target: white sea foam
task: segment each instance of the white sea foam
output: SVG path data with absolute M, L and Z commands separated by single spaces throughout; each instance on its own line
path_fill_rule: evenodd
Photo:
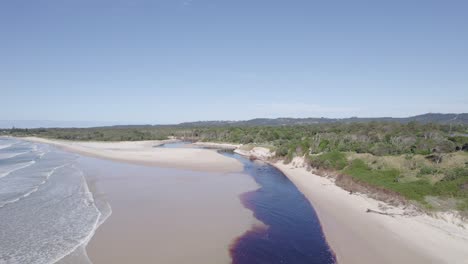
M 1 230 L 5 237 L 0 243 L 0 263 L 34 263 L 43 264 L 56 262 L 87 243 L 91 238 L 99 224 L 102 214 L 95 205 L 82 177 L 77 177 L 70 168 L 62 166 L 59 174 L 57 174 L 58 169 L 52 174 L 53 182 L 48 181 L 48 185 L 41 185 L 35 190 L 34 195 L 30 194 L 16 203 L 0 209 L 0 215 L 3 221 L 7 221 L 10 223 L 0 223 Z M 40 206 L 41 210 L 37 211 L 36 206 Z M 17 228 L 15 219 L 19 220 Z
M 85 249 L 87 245 L 94 235 L 96 231 L 99 227 L 112 213 L 110 205 L 105 201 L 101 201 L 100 206 L 95 203 L 94 197 L 88 186 L 83 174 L 81 170 L 83 186 L 84 192 L 92 205 L 94 206 L 99 213 L 98 217 L 95 222 L 92 230 L 85 239 L 84 239 L 78 244 L 73 248 L 66 252 L 60 257 L 53 262 L 57 264 L 61 264 L 76 263 L 78 259 L 82 263 L 92 263 L 87 254 Z
M 7 159 L 11 158 L 24 154 L 28 153 L 30 151 L 26 151 L 24 152 L 14 152 L 4 153 L 0 153 L 0 160 L 3 159 Z
M 10 147 L 14 144 L 12 142 L 11 144 L 7 144 L 1 145 L 0 143 L 0 149 L 2 149 Z
M 5 165 L 0 167 L 0 178 L 2 178 L 9 175 L 11 173 L 18 170 L 23 169 L 32 165 L 36 163 L 34 160 L 26 162 L 13 164 L 9 165 Z
M 59 166 L 52 169 L 50 172 L 46 173 L 44 180 L 42 181 L 37 185 L 31 186 L 31 189 L 30 189 L 21 195 L 9 200 L 4 201 L 0 201 L 0 208 L 4 207 L 5 205 L 20 201 L 20 200 L 29 196 L 37 191 L 41 186 L 47 182 L 51 175 L 53 175 L 56 170 L 65 166 L 69 164 L 65 164 L 60 166 Z
M 14 148 L 18 150 L 31 148 L 32 153 L 24 157 L 19 157 L 0 164 L 0 264 L 19 263 L 47 264 L 52 263 L 91 263 L 86 254 L 85 248 L 97 229 L 111 213 L 110 206 L 105 202 L 95 198 L 89 189 L 82 171 L 73 165 L 76 157 L 72 155 L 55 150 L 43 145 L 33 146 L 21 142 Z M 15 165 L 9 163 L 18 161 Z

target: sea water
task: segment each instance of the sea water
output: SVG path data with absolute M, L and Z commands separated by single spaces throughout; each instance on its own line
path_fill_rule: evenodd
M 83 173 L 76 165 L 77 155 L 61 151 L 51 146 L 9 138 L 0 138 L 0 263 L 43 263 L 70 262 L 91 263 L 86 255 L 84 248 L 96 229 L 110 215 L 110 207 L 104 203 L 97 203 L 89 189 Z

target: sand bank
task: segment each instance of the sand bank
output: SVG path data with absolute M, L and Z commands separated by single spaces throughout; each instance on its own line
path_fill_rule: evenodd
M 154 147 L 171 141 L 107 142 L 79 142 L 52 140 L 37 138 L 25 138 L 25 140 L 48 144 L 82 155 L 79 159 L 77 166 L 84 172 L 96 200 L 109 202 L 113 214 L 99 227 L 86 248 L 87 254 L 94 264 L 107 263 L 181 263 L 208 264 L 231 263 L 230 247 L 233 242 L 254 226 L 261 225 L 251 212 L 242 205 L 239 195 L 257 189 L 259 185 L 248 175 L 239 173 L 243 167 L 240 162 L 223 156 L 212 150 L 200 149 L 175 149 Z M 138 166 L 142 164 L 156 166 Z
M 245 149 L 236 149 L 235 152 L 243 156 L 250 157 L 254 157 L 263 160 L 267 160 L 275 155 L 273 154 L 275 153 L 270 152 L 270 150 L 266 148 L 262 147 L 254 147 L 249 150 Z
M 332 179 L 315 175 L 306 169 L 303 158 L 296 158 L 289 164 L 285 164 L 281 161 L 271 164 L 279 169 L 292 181 L 311 203 L 318 216 L 328 243 L 336 255 L 339 263 L 468 263 L 468 224 L 462 221 L 452 213 L 439 213 L 436 218 L 409 208 L 394 207 L 361 194 L 351 194 L 336 185 Z M 264 159 L 269 156 L 267 149 L 257 148 L 248 151 L 237 149 L 238 154 Z M 368 209 L 393 215 L 384 215 L 376 213 L 367 213 Z
M 238 148 L 242 146 L 239 144 L 220 143 L 208 142 L 196 142 L 191 145 L 205 147 L 209 148 L 226 149 L 231 149 L 233 150 Z
M 75 141 L 53 140 L 34 137 L 21 138 L 21 139 L 42 143 L 51 144 L 66 150 L 89 156 L 114 160 L 117 161 L 133 163 L 137 164 L 186 169 L 199 171 L 220 172 L 226 173 L 229 172 L 240 172 L 243 168 L 242 164 L 236 160 L 225 157 L 215 151 L 206 149 L 184 148 L 156 148 L 154 147 L 172 141 L 139 141 L 117 142 L 81 142 Z
M 239 194 L 254 190 L 259 187 L 248 175 L 237 173 L 225 173 L 203 172 L 135 165 L 87 157 L 81 157 L 78 166 L 83 169 L 94 189 L 98 190 L 110 204 L 112 208 L 112 214 L 97 231 L 87 247 L 88 255 L 94 264 L 109 263 L 121 264 L 126 263 L 181 263 L 208 264 L 231 263 L 229 248 L 231 243 L 258 222 L 250 211 L 241 204 Z M 101 194 L 94 194 L 99 198 Z

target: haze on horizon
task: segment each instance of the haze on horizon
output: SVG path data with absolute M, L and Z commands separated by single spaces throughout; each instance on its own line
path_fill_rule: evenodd
M 297 1 L 293 2 L 188 0 L 182 1 L 59 1 L 45 0 L 41 1 L 5 1 L 0 4 L 0 29 L 2 40 L 0 47 L 0 91 L 2 102 L 1 120 L 93 121 L 97 124 L 134 124 L 138 123 L 163 124 L 202 120 L 243 120 L 261 117 L 377 117 L 381 116 L 404 117 L 430 112 L 455 113 L 468 112 L 468 1 L 345 1 L 335 2 Z

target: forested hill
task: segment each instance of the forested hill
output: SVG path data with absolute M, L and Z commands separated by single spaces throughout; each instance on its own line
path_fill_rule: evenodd
M 33 120 L 0 120 L 0 129 L 9 129 L 13 127 L 18 128 L 109 128 L 117 128 L 134 129 L 154 127 L 180 127 L 184 128 L 207 127 L 231 127 L 254 126 L 288 126 L 303 125 L 326 124 L 368 123 L 373 121 L 380 122 L 392 122 L 404 124 L 414 121 L 423 124 L 433 123 L 443 125 L 449 125 L 447 124 L 457 125 L 461 124 L 468 125 L 468 113 L 452 114 L 428 113 L 426 114 L 402 118 L 388 117 L 384 117 L 364 118 L 360 117 L 340 118 L 274 118 L 258 118 L 249 120 L 233 121 L 204 121 L 188 122 L 177 124 L 168 125 L 152 124 L 141 124 L 113 125 L 109 122 L 105 123 L 99 122 L 83 122 L 61 121 Z
M 336 118 L 277 118 L 273 119 L 263 118 L 259 118 L 243 121 L 207 121 L 189 122 L 178 124 L 181 126 L 191 127 L 210 126 L 276 126 L 299 125 L 321 124 L 326 123 L 338 123 L 369 122 L 373 121 L 407 123 L 414 121 L 421 123 L 455 124 L 468 124 L 468 113 L 454 114 L 427 113 L 426 114 L 402 118 L 385 117 L 367 118 L 363 118 L 355 117 L 338 119 Z

